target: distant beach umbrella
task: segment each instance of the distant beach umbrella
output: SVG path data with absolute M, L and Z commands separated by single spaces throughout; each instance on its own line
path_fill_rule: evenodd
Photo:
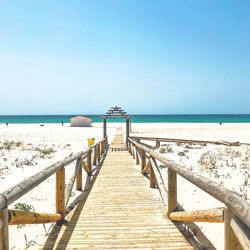
M 82 116 L 78 116 L 71 118 L 71 127 L 91 127 L 92 125 L 92 120 L 89 118 Z

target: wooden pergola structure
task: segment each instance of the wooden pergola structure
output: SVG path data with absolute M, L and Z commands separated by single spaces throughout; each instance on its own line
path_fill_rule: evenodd
M 107 134 L 107 119 L 112 118 L 122 118 L 126 119 L 126 145 L 128 145 L 128 140 L 130 132 L 130 122 L 131 116 L 126 113 L 121 107 L 114 106 L 116 107 L 111 107 L 106 113 L 103 117 L 102 115 L 103 123 L 103 137 L 106 138 Z

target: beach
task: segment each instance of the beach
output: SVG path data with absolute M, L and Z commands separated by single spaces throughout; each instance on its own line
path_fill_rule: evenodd
M 50 165 L 72 154 L 83 150 L 87 145 L 88 138 L 94 138 L 97 143 L 103 136 L 102 123 L 93 123 L 91 128 L 72 128 L 67 122 L 63 126 L 59 124 L 49 124 L 45 123 L 42 127 L 38 124 L 9 124 L 8 128 L 5 124 L 0 124 L 0 145 L 1 149 L 0 168 L 0 188 L 1 192 Z M 235 191 L 249 200 L 250 184 L 246 172 L 249 173 L 250 167 L 250 145 L 234 146 L 187 144 L 161 143 L 161 147 L 157 151 L 169 159 L 186 167 L 192 171 L 197 172 L 214 181 L 222 184 L 226 187 Z M 204 123 L 132 123 L 131 136 L 147 136 L 186 139 L 221 141 L 250 143 L 250 123 L 244 123 Z M 10 206 L 11 209 L 18 203 L 24 203 L 30 205 L 34 211 L 51 213 L 55 212 L 55 175 L 48 179 Z M 51 227 L 51 223 L 44 226 L 40 225 L 10 226 L 10 249 L 23 249 L 28 246 L 32 249 L 37 249 L 43 242 Z M 187 210 L 208 209 L 224 206 L 219 202 L 182 178 L 178 176 L 178 202 Z M 224 223 L 197 223 L 201 229 L 212 242 L 217 249 L 223 249 L 224 229 Z M 107 123 L 107 130 L 109 142 L 111 142 L 117 127 L 122 127 L 125 134 L 125 123 Z M 72 163 L 66 170 L 66 183 L 74 167 Z M 162 176 L 167 179 L 166 168 L 162 167 Z M 76 196 L 78 191 L 73 190 Z

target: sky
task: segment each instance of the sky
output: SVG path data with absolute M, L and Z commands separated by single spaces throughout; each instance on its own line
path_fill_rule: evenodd
M 0 0 L 0 115 L 45 114 L 102 114 L 112 106 L 120 106 L 130 114 L 250 114 L 250 0 L 74 0 Z

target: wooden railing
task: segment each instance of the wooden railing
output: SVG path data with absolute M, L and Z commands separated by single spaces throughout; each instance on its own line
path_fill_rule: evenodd
M 18 184 L 12 187 L 0 194 L 0 250 L 5 250 L 9 248 L 8 226 L 18 224 L 33 224 L 57 222 L 64 221 L 65 213 L 74 184 L 76 182 L 76 190 L 82 190 L 82 167 L 90 176 L 91 174 L 93 165 L 98 165 L 102 157 L 106 153 L 107 147 L 107 138 L 104 138 L 103 140 L 82 151 L 64 159 L 63 161 L 59 161 L 32 176 L 27 178 Z M 51 214 L 32 212 L 26 212 L 8 209 L 8 206 L 51 176 L 54 174 L 56 174 L 56 213 Z M 76 161 L 76 164 L 74 173 L 70 179 L 69 183 L 65 189 L 65 167 L 75 161 Z
M 218 141 L 214 140 L 213 141 L 209 140 L 199 140 L 185 139 L 171 138 L 153 137 L 132 136 L 131 136 L 130 139 L 139 142 L 144 145 L 150 148 L 154 148 L 155 149 L 160 147 L 160 142 L 184 143 L 201 144 L 213 144 L 218 145 L 235 146 L 246 145 L 250 145 L 250 143 L 231 142 L 220 140 L 222 141 Z M 142 142 L 143 141 L 153 141 L 155 142 L 155 146 L 148 145 Z
M 136 161 L 136 164 L 141 164 L 141 173 L 149 175 L 150 185 L 151 189 L 157 187 L 159 190 L 164 204 L 167 210 L 167 215 L 172 221 L 193 222 L 224 222 L 225 228 L 225 232 L 224 236 L 225 241 L 224 245 L 226 250 L 246 249 L 250 249 L 250 204 L 236 193 L 200 175 L 194 173 L 181 165 L 171 162 L 160 154 L 136 141 L 129 137 L 129 142 L 128 149 L 130 153 Z M 189 212 L 185 211 L 177 211 L 181 209 L 177 201 L 177 173 L 181 176 L 204 191 L 225 204 L 226 208 L 194 211 Z M 168 169 L 167 190 L 158 165 L 157 162 L 158 161 L 165 165 Z

